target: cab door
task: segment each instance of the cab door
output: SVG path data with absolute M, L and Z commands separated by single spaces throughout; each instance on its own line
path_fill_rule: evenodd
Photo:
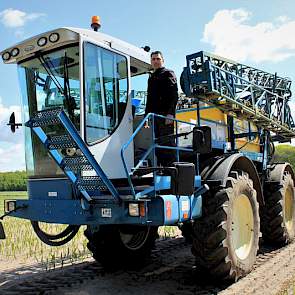
M 83 44 L 83 59 L 84 69 L 83 73 L 84 93 L 84 118 L 83 122 L 84 128 L 84 139 L 98 162 L 109 178 L 113 179 L 120 178 L 126 178 L 126 173 L 124 169 L 121 154 L 121 146 L 126 143 L 132 134 L 132 114 L 129 90 L 129 57 L 98 44 L 85 40 Z M 131 144 L 125 154 L 125 159 L 129 172 L 133 166 L 133 148 Z

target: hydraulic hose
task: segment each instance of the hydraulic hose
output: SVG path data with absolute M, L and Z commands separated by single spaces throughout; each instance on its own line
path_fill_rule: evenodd
M 68 225 L 61 233 L 54 235 L 49 234 L 45 232 L 40 228 L 39 223 L 38 221 L 31 221 L 32 226 L 34 231 L 40 240 L 46 244 L 52 246 L 60 246 L 65 244 L 72 240 L 77 233 L 80 227 L 79 225 Z

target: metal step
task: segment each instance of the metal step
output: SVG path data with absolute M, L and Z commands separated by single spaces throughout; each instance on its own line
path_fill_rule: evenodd
M 104 192 L 108 191 L 108 189 L 99 176 L 84 176 L 77 180 L 76 184 L 78 189 L 83 190 L 89 191 L 93 191 L 98 190 Z
M 85 199 L 90 202 L 93 195 L 98 197 L 106 195 L 111 195 L 113 199 L 119 200 L 119 196 L 118 192 L 111 181 L 104 172 L 94 157 L 81 137 L 73 122 L 69 119 L 67 115 L 61 108 L 51 110 L 38 112 L 31 120 L 26 123 L 26 126 L 31 128 L 32 130 L 50 152 L 50 154 L 56 162 L 58 166 L 62 169 Z M 49 124 L 60 124 L 60 127 L 65 129 L 65 134 L 53 135 L 46 133 L 46 128 L 43 129 L 41 126 L 51 125 Z M 92 170 L 95 172 L 96 176 L 80 176 L 85 172 Z M 73 156 L 70 157 L 72 150 L 64 152 L 65 149 L 74 149 Z
M 56 149 L 75 148 L 77 148 L 77 147 L 76 143 L 72 140 L 71 136 L 67 134 L 63 134 L 63 135 L 50 136 L 49 139 L 48 144 L 48 148 L 49 150 Z
M 92 166 L 84 155 L 75 155 L 77 156 L 69 157 L 71 156 L 64 157 L 63 162 L 64 166 L 64 170 L 69 171 L 88 171 L 93 170 L 93 168 Z
M 57 109 L 46 110 L 37 112 L 26 124 L 27 125 L 31 127 L 39 127 L 43 126 L 60 124 L 60 121 L 58 117 L 62 110 L 61 108 L 57 108 Z

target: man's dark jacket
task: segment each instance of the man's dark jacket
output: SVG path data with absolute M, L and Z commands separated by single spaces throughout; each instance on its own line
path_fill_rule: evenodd
M 158 69 L 153 73 L 150 76 L 148 80 L 147 99 L 145 114 L 146 115 L 149 113 L 154 113 L 162 115 L 166 115 L 170 114 L 175 116 L 175 111 L 178 98 L 178 94 L 177 81 L 175 74 L 172 70 L 167 69 L 163 67 Z

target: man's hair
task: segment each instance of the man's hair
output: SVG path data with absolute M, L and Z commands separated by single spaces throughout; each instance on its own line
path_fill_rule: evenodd
M 163 56 L 162 52 L 157 50 L 158 51 L 154 51 L 151 53 L 151 57 L 154 55 L 159 55 L 157 54 L 161 55 L 161 56 L 163 60 Z

